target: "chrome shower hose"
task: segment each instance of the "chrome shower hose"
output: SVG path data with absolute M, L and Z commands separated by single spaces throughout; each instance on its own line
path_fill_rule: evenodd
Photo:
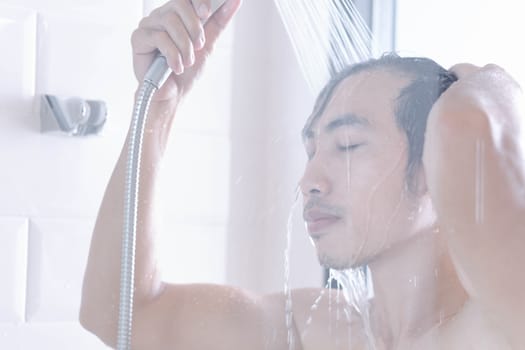
M 150 103 L 154 93 L 166 80 L 171 73 L 164 57 L 158 55 L 146 74 L 135 103 L 131 125 L 128 147 L 125 184 L 124 207 L 124 219 L 122 237 L 121 258 L 120 294 L 117 345 L 117 350 L 131 350 L 131 336 L 133 309 L 134 274 L 135 256 L 135 250 L 139 181 L 142 143 L 145 123 Z

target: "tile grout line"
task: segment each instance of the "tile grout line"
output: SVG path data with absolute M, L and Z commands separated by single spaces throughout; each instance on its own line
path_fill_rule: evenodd
M 26 249 L 25 264 L 26 262 L 25 270 L 26 276 L 25 280 L 24 297 L 25 303 L 24 301 L 23 324 L 27 324 L 28 317 L 27 313 L 28 309 L 28 303 L 29 299 L 28 296 L 29 274 L 29 268 L 30 246 L 30 240 L 31 224 L 31 220 L 29 216 L 26 219 L 27 226 L 26 235 Z

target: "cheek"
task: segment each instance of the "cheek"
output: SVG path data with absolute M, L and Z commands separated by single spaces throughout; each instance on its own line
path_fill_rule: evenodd
M 341 168 L 340 173 L 344 176 L 340 176 L 339 182 L 344 184 L 348 189 L 349 197 L 351 201 L 363 204 L 380 189 L 389 178 L 389 174 L 392 174 L 392 169 L 388 169 L 380 159 L 373 157 L 366 153 L 361 154 L 363 155 L 355 156 L 350 161 L 349 167 Z
M 351 180 L 352 184 L 347 203 L 350 206 L 351 214 L 356 225 L 376 226 L 388 221 L 393 214 L 399 210 L 403 203 L 405 188 L 405 162 L 402 156 L 398 155 L 398 159 L 389 159 L 389 160 L 378 158 L 362 161 L 360 166 L 356 167 L 352 173 Z

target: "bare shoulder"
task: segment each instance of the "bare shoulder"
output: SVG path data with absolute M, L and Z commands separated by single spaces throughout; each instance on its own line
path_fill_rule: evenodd
M 133 342 L 137 349 L 171 349 L 176 348 L 187 349 L 286 349 L 286 330 L 284 318 L 284 310 L 278 315 L 277 313 L 283 301 L 283 297 L 273 296 L 261 296 L 242 289 L 229 286 L 206 284 L 192 284 L 190 285 L 166 285 L 160 295 L 155 299 L 142 306 L 136 304 L 133 329 Z
M 452 319 L 441 327 L 437 335 L 428 337 L 427 341 L 430 341 L 439 346 L 435 349 L 447 349 L 456 350 L 470 348 L 480 350 L 509 350 L 513 349 L 510 345 L 508 340 L 500 328 L 482 308 L 473 301 L 468 301 L 460 312 Z M 428 349 L 434 349 L 429 347 Z

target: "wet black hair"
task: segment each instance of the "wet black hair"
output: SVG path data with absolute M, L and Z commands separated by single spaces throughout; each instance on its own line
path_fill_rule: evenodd
M 406 170 L 406 185 L 413 192 L 417 187 L 417 172 L 422 163 L 423 149 L 427 122 L 429 113 L 433 105 L 441 95 L 445 91 L 457 80 L 457 76 L 452 72 L 447 70 L 431 59 L 422 57 L 402 57 L 394 53 L 387 53 L 380 57 L 351 65 L 334 75 L 321 91 L 318 96 L 311 115 L 303 130 L 303 135 L 307 134 L 314 122 L 318 119 L 325 109 L 335 90 L 343 80 L 358 73 L 378 69 L 385 69 L 409 78 L 409 83 L 402 88 L 397 98 L 394 113 L 397 126 L 405 133 L 408 143 L 408 160 Z

